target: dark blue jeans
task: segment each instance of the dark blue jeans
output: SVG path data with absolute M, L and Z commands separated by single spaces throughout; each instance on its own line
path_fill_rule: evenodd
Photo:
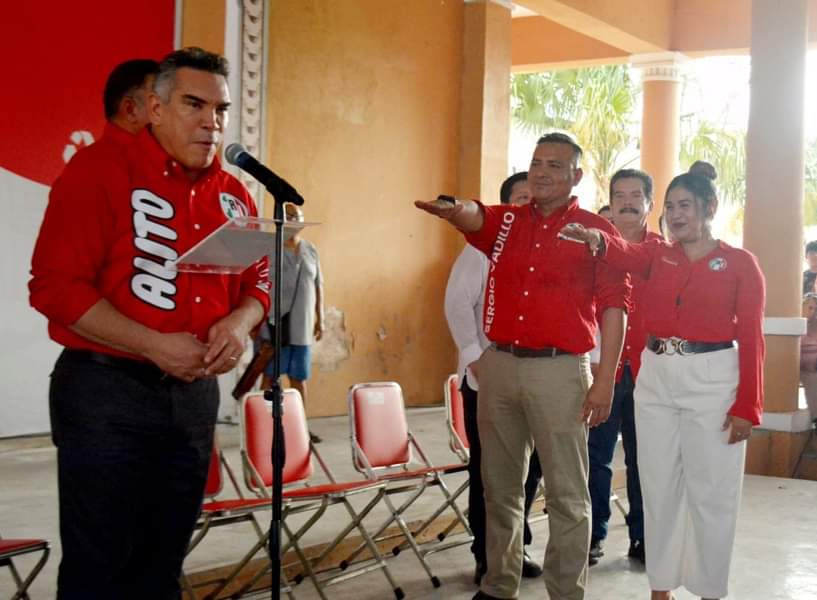
M 606 422 L 590 430 L 588 441 L 589 449 L 589 489 L 592 506 L 592 540 L 602 540 L 607 537 L 609 520 L 611 515 L 610 502 L 612 475 L 612 463 L 616 443 L 620 430 L 625 457 L 629 511 L 626 520 L 631 540 L 643 540 L 643 506 L 637 462 L 637 450 L 633 400 L 634 383 L 630 366 L 624 365 L 621 380 L 616 383 L 610 416 Z
M 486 530 L 486 520 L 484 491 L 481 474 L 481 446 L 478 433 L 477 417 L 478 403 L 478 393 L 468 386 L 467 375 L 463 380 L 461 387 L 464 406 L 464 421 L 469 443 L 469 506 L 468 519 L 474 538 L 471 549 L 476 561 L 482 565 L 487 565 L 485 542 Z M 525 493 L 525 501 L 524 544 L 529 545 L 532 541 L 532 534 L 528 521 L 528 517 L 542 474 L 538 456 L 535 451 L 531 455 L 528 474 L 524 485 Z
M 59 567 L 57 599 L 62 600 L 134 600 L 138 599 L 173 600 L 180 598 L 179 577 L 186 549 L 199 512 L 208 468 L 219 399 L 216 379 L 203 379 L 190 384 L 171 378 L 161 378 L 161 372 L 146 365 L 129 371 L 91 361 L 85 353 L 67 350 L 59 357 L 51 377 L 50 404 L 53 440 L 57 446 L 60 530 L 63 557 Z

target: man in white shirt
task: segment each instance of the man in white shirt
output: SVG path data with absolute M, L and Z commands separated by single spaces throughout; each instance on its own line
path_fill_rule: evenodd
M 452 267 L 446 290 L 445 301 L 445 314 L 453 338 L 458 349 L 458 374 L 463 398 L 465 424 L 470 450 L 469 473 L 470 477 L 469 500 L 469 524 L 474 535 L 474 540 L 471 548 L 476 564 L 474 580 L 477 585 L 487 569 L 485 540 L 485 506 L 481 473 L 481 446 L 479 440 L 477 421 L 478 372 L 477 362 L 483 352 L 490 344 L 483 331 L 483 312 L 486 283 L 489 265 L 487 257 L 471 245 L 466 245 Z M 519 172 L 502 182 L 500 198 L 502 204 L 524 205 L 530 202 L 531 196 L 527 180 L 527 172 Z M 525 509 L 524 542 L 526 546 L 532 542 L 532 535 L 526 519 L 542 476 L 537 454 L 533 451 L 525 487 Z M 522 576 L 532 578 L 542 576 L 542 567 L 524 552 Z

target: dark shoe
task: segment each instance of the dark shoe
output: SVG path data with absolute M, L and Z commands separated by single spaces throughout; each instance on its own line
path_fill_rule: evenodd
M 503 600 L 503 599 L 487 594 L 481 591 L 478 591 L 476 595 L 471 599 L 474 600 Z
M 523 555 L 522 577 L 527 578 L 537 578 L 543 575 L 543 570 L 541 566 L 530 557 L 526 550 Z
M 598 558 L 602 557 L 604 555 L 603 546 L 603 540 L 597 539 L 592 539 L 591 544 L 589 550 L 589 555 Z
M 645 562 L 645 551 L 644 544 L 643 540 L 639 539 L 631 540 L 628 552 L 628 557 L 632 558 L 644 564 Z
M 309 434 L 310 440 L 313 444 L 317 444 L 322 442 L 323 440 L 321 437 L 315 434 L 310 431 Z
M 478 561 L 476 563 L 473 580 L 475 585 L 479 586 L 481 582 L 482 577 L 487 572 L 487 566 L 484 562 Z
M 592 539 L 588 554 L 588 565 L 592 566 L 598 563 L 599 559 L 604 555 L 603 546 L 602 540 L 596 539 Z

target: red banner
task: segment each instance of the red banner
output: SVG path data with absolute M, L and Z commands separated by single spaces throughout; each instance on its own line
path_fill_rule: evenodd
M 116 64 L 132 58 L 160 58 L 173 49 L 175 4 L 173 0 L 143 0 L 139 2 L 113 2 L 109 0 L 83 0 L 75 2 L 8 2 L 3 8 L 0 24 L 0 55 L 5 57 L 0 112 L 4 120 L 0 145 L 0 166 L 30 180 L 50 185 L 77 147 L 88 144 L 101 134 L 104 123 L 102 93 L 107 75 Z

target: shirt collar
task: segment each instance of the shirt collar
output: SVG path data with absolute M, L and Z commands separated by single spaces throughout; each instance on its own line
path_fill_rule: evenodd
M 162 176 L 177 178 L 183 178 L 189 182 L 188 178 L 181 165 L 163 148 L 147 126 L 136 136 L 138 145 L 148 164 L 148 168 Z M 211 165 L 202 171 L 201 175 L 194 183 L 200 183 L 208 179 L 215 174 L 221 171 L 221 161 L 217 154 Z
M 538 211 L 534 200 L 531 200 L 529 205 L 531 213 L 535 219 L 542 219 L 545 223 L 549 224 L 557 222 L 561 219 L 572 213 L 578 206 L 578 197 L 574 195 L 570 197 L 569 202 L 558 207 L 550 214 L 546 217 L 543 217 Z
M 106 121 L 102 136 L 103 140 L 111 141 L 120 144 L 126 144 L 132 142 L 136 136 L 117 125 L 109 121 Z

